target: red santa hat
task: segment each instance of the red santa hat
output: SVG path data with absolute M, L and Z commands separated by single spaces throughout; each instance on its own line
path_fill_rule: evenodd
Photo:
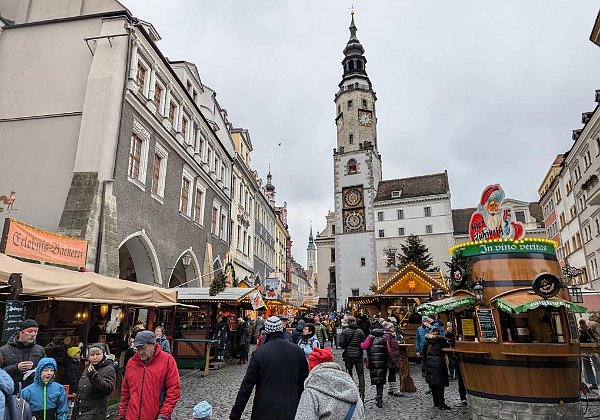
M 331 347 L 325 347 L 323 350 L 318 347 L 314 347 L 312 351 L 309 356 L 308 361 L 309 370 L 311 370 L 318 365 L 325 362 L 334 362 L 334 357 L 331 351 Z
M 483 206 L 489 201 L 491 196 L 496 192 L 498 192 L 498 193 L 500 200 L 503 198 L 504 194 L 499 184 L 493 184 L 485 188 L 481 196 L 480 205 Z

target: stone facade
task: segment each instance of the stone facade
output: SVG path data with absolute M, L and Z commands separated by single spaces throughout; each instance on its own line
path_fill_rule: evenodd
M 475 420 L 556 420 L 561 419 L 578 420 L 583 419 L 582 408 L 580 402 L 575 403 L 551 404 L 505 401 L 483 398 L 471 395 L 467 395 L 470 419 Z

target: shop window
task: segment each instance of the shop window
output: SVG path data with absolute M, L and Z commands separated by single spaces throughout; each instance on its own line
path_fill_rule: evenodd
M 474 313 L 473 309 L 468 309 L 463 311 L 462 311 L 455 314 L 456 321 L 457 327 L 457 333 L 458 341 L 462 341 L 475 342 L 477 337 L 477 324 Z
M 562 321 L 560 308 L 541 308 L 518 314 L 509 314 L 500 310 L 500 316 L 502 332 L 502 337 L 504 342 L 526 343 L 566 343 L 565 328 Z

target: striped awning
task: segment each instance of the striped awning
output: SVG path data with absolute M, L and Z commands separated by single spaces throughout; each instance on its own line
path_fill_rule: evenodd
M 543 307 L 552 307 L 557 308 L 564 307 L 574 312 L 580 313 L 587 312 L 587 308 L 573 303 L 555 296 L 547 299 L 545 299 L 535 293 L 527 291 L 522 291 L 499 297 L 495 301 L 496 306 L 501 310 L 508 313 L 515 313 L 517 314 Z

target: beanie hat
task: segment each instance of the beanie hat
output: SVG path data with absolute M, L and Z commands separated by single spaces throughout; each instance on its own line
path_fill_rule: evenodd
M 309 370 L 311 370 L 318 365 L 325 362 L 334 362 L 334 357 L 329 346 L 321 350 L 319 347 L 315 347 L 312 351 L 309 356 L 308 361 Z
M 283 326 L 281 321 L 278 317 L 274 316 L 268 317 L 265 323 L 265 334 L 270 334 L 276 332 L 282 332 L 283 330 Z
M 212 415 L 212 406 L 206 401 L 202 401 L 196 405 L 193 410 L 193 418 L 196 419 L 209 419 Z
M 73 358 L 77 353 L 81 353 L 80 349 L 77 347 L 71 347 L 67 349 L 67 355 L 71 358 Z
M 20 332 L 26 329 L 36 327 L 34 328 L 39 328 L 39 326 L 37 322 L 35 320 L 31 319 L 25 319 L 19 326 L 19 332 Z

